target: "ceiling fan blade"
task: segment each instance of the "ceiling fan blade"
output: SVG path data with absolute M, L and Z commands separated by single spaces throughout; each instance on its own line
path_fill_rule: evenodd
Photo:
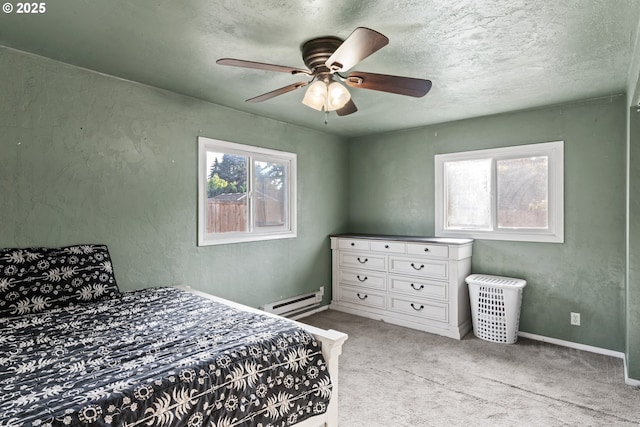
M 363 27 L 357 27 L 350 35 L 334 52 L 325 63 L 330 70 L 336 72 L 346 71 L 370 55 L 389 43 L 389 39 L 379 32 Z
M 250 102 L 254 103 L 261 102 L 294 90 L 308 85 L 310 82 L 298 82 L 275 90 L 246 100 L 246 102 Z
M 350 99 L 343 107 L 337 110 L 336 111 L 337 115 L 340 116 L 345 116 L 354 113 L 358 110 L 352 99 Z
M 217 64 L 231 66 L 264 70 L 281 72 L 293 74 L 300 74 L 313 75 L 310 71 L 303 69 L 279 65 L 270 64 L 245 60 L 229 58 L 221 58 L 216 61 Z
M 431 88 L 432 84 L 430 80 L 398 76 L 370 73 L 354 71 L 350 73 L 345 80 L 346 84 L 351 87 L 368 89 L 416 97 L 421 97 L 427 94 Z

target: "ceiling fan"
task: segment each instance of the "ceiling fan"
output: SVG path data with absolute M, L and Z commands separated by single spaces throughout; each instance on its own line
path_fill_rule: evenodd
M 340 82 L 344 82 L 350 87 L 367 89 L 416 97 L 422 97 L 428 93 L 432 85 L 430 80 L 399 76 L 353 71 L 345 76 L 341 74 L 389 43 L 389 39 L 377 31 L 363 27 L 357 27 L 345 40 L 330 36 L 312 39 L 301 45 L 302 57 L 307 69 L 229 58 L 223 58 L 216 61 L 218 64 L 232 66 L 288 73 L 295 75 L 302 74 L 312 78 L 307 81 L 300 81 L 246 100 L 248 102 L 261 102 L 309 85 L 302 102 L 306 105 L 317 110 L 334 111 L 341 117 L 358 111 L 349 92 Z

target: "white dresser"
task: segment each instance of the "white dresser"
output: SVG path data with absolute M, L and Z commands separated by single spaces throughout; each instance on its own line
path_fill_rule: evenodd
M 464 279 L 470 274 L 473 239 L 433 238 L 375 235 L 345 234 L 331 236 L 332 262 L 332 309 L 459 339 L 471 330 L 471 325 L 468 289 Z

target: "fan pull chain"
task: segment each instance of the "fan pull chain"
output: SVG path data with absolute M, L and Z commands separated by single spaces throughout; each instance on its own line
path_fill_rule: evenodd
M 329 112 L 325 110 L 325 117 L 324 124 L 327 125 L 328 125 L 328 118 Z

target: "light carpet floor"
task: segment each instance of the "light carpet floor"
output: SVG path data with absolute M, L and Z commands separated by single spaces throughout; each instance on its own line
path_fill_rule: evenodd
M 624 367 L 621 359 L 520 338 L 516 344 L 508 345 L 492 343 L 477 338 L 471 333 L 460 341 L 335 311 L 329 310 L 304 318 L 299 321 L 326 329 L 334 329 L 347 333 L 349 337 L 344 346 L 339 368 L 339 427 L 464 426 L 640 426 L 640 389 L 624 384 Z

